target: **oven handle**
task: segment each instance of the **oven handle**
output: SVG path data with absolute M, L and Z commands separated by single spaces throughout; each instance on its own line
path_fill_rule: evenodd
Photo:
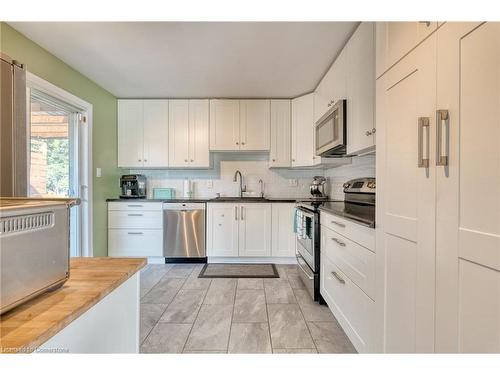
M 313 280 L 315 278 L 309 274 L 311 273 L 306 270 L 306 268 L 305 270 L 301 264 L 301 259 L 305 264 L 305 262 L 302 257 L 298 254 L 296 254 L 297 262 L 297 263 L 299 267 L 308 278 L 309 280 Z

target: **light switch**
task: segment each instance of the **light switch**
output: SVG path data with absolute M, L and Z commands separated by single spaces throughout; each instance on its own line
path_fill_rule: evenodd
M 292 187 L 297 187 L 298 185 L 298 180 L 296 179 L 291 179 L 287 180 L 289 181 L 289 186 Z
M 96 177 L 99 178 L 100 178 L 102 174 L 101 169 L 102 168 L 98 167 L 96 169 Z

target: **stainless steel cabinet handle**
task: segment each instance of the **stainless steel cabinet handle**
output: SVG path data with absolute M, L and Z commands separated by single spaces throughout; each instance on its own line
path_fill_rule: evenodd
M 345 228 L 346 225 L 343 223 L 335 221 L 331 221 L 331 223 L 343 228 Z
M 130 214 L 127 215 L 129 216 L 143 216 L 143 214 L 134 214 L 130 213 Z
M 277 160 L 273 159 L 271 160 L 274 162 Z
M 188 159 L 183 160 L 186 162 L 188 162 Z
M 368 136 L 372 135 L 372 132 L 370 131 L 366 131 L 365 135 Z
M 137 204 L 129 204 L 128 207 L 143 207 L 143 205 Z
M 129 235 L 141 235 L 144 233 L 142 232 L 128 232 Z
M 190 162 L 194 162 L 194 159 L 191 159 Z
M 345 243 L 336 238 L 330 238 L 339 245 L 343 247 L 347 246 L 346 245 Z
M 147 159 L 144 159 L 144 162 L 147 162 Z
M 419 117 L 418 120 L 418 168 L 429 168 L 429 130 L 430 122 L 428 117 Z M 426 142 L 426 158 L 424 158 L 424 149 L 423 151 L 424 145 L 423 136 L 424 128 L 427 129 Z
M 245 142 L 242 142 L 241 145 L 245 145 Z
M 236 142 L 236 145 L 239 145 L 239 142 Z
M 337 274 L 338 273 L 334 271 L 330 273 L 340 282 L 338 283 L 345 284 L 345 280 Z
M 376 128 L 373 128 L 371 131 L 372 134 L 375 134 L 376 132 Z
M 427 28 L 428 27 L 429 27 L 431 23 L 430 21 L 419 21 L 420 24 L 425 24 Z
M 137 160 L 140 162 L 142 162 L 142 160 L 140 159 Z
M 235 219 L 237 222 L 238 218 L 238 208 L 239 207 L 235 206 Z
M 449 110 L 437 110 L 436 113 L 436 166 L 447 166 L 449 162 L 449 149 L 450 125 Z M 444 124 L 446 132 L 446 137 L 443 141 L 442 129 Z M 444 145 L 442 144 L 444 140 Z
M 243 220 L 244 220 L 243 211 L 244 211 L 244 207 L 242 205 L 240 208 L 240 219 Z

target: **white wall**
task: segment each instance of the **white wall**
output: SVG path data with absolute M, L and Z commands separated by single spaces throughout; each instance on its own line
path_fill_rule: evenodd
M 214 198 L 218 192 L 223 196 L 237 196 L 239 188 L 239 182 L 233 182 L 234 172 L 239 169 L 243 175 L 247 190 L 260 194 L 258 180 L 263 179 L 265 196 L 273 198 L 298 198 L 309 197 L 309 185 L 314 176 L 319 175 L 328 177 L 330 182 L 330 196 L 334 199 L 343 199 L 342 185 L 347 180 L 358 177 L 375 177 L 375 156 L 370 156 L 353 159 L 352 164 L 327 170 L 319 169 L 306 169 L 302 170 L 290 169 L 268 169 L 268 155 L 262 154 L 244 154 L 218 153 L 213 155 L 213 169 L 203 170 L 131 170 L 130 173 L 140 173 L 146 175 L 148 182 L 148 194 L 152 194 L 152 189 L 156 187 L 167 187 L 176 188 L 176 197 L 183 197 L 183 182 L 185 178 L 191 179 L 194 183 L 195 198 Z M 297 186 L 290 186 L 290 179 L 297 179 Z M 207 188 L 210 180 L 214 184 L 212 189 Z

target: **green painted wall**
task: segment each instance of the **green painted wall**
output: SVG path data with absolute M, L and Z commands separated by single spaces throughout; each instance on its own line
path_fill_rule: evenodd
M 118 196 L 118 179 L 121 172 L 117 167 L 117 101 L 114 96 L 74 69 L 56 57 L 3 22 L 0 22 L 0 51 L 25 64 L 28 71 L 77 96 L 93 105 L 93 172 L 93 234 L 94 256 L 107 256 L 107 212 L 105 198 Z M 102 178 L 95 178 L 95 167 L 102 167 Z

